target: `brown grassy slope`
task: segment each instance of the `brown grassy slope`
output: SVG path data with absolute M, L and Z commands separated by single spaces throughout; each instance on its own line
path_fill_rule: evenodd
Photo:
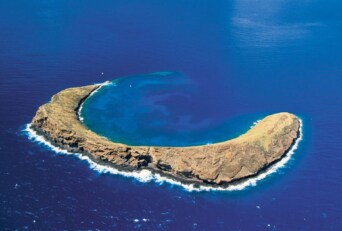
M 56 145 L 72 152 L 79 152 L 90 156 L 93 160 L 110 164 L 128 170 L 147 168 L 187 181 L 216 184 L 227 183 L 254 175 L 277 160 L 281 159 L 291 146 L 299 134 L 299 120 L 291 113 L 279 113 L 268 116 L 244 134 L 234 139 L 210 145 L 187 147 L 158 147 L 130 146 L 109 141 L 89 130 L 79 121 L 77 111 L 81 102 L 93 91 L 98 88 L 98 84 L 89 86 L 66 89 L 53 96 L 50 102 L 40 107 L 32 121 L 32 128 L 44 136 Z

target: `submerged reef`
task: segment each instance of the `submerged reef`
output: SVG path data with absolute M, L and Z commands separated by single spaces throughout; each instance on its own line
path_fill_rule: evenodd
M 299 137 L 300 121 L 295 115 L 285 112 L 270 115 L 261 120 L 253 127 L 245 133 L 236 138 L 222 142 L 208 145 L 184 147 L 131 146 L 111 141 L 89 130 L 81 121 L 79 115 L 79 109 L 84 101 L 102 85 L 90 85 L 88 86 L 65 89 L 52 97 L 50 102 L 39 107 L 31 123 L 31 128 L 48 140 L 54 145 L 70 152 L 80 153 L 88 156 L 94 161 L 101 164 L 109 165 L 124 171 L 133 171 L 143 169 L 147 169 L 184 182 L 210 185 L 225 185 L 254 176 L 261 172 L 274 163 L 282 159 Z

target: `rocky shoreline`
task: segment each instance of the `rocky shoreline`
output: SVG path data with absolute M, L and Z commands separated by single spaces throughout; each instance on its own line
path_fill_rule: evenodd
M 256 175 L 284 157 L 298 138 L 299 134 L 300 122 L 293 114 L 283 112 L 271 115 L 266 117 L 244 134 L 234 139 L 219 143 L 208 145 L 189 147 L 161 147 L 131 146 L 113 142 L 87 129 L 80 120 L 78 111 L 82 103 L 101 85 L 92 85 L 88 86 L 72 88 L 61 91 L 52 97 L 50 102 L 41 106 L 32 121 L 31 128 L 55 145 L 70 152 L 80 153 L 88 156 L 94 161 L 101 164 L 109 165 L 124 171 L 131 171 L 143 169 L 148 169 L 183 182 L 218 186 L 233 183 Z

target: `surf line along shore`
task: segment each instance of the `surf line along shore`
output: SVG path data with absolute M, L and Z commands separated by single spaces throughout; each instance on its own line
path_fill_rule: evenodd
M 63 90 L 52 97 L 50 102 L 39 107 L 32 121 L 30 128 L 59 148 L 75 153 L 80 153 L 87 156 L 93 161 L 100 164 L 109 165 L 122 171 L 133 171 L 147 169 L 185 183 L 192 183 L 200 185 L 225 186 L 257 175 L 284 157 L 300 136 L 300 121 L 295 115 L 285 112 L 270 115 L 261 120 L 253 127 L 245 133 L 236 138 L 222 142 L 208 145 L 184 147 L 131 146 L 111 141 L 89 130 L 80 119 L 79 110 L 85 100 L 97 91 L 102 85 L 97 84 L 81 87 L 70 88 Z

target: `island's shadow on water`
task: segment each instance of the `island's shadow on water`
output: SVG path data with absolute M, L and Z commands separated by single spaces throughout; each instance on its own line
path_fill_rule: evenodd
M 303 153 L 303 137 L 305 136 L 304 132 L 305 132 L 302 119 L 301 120 L 300 135 L 288 152 L 283 158 L 254 177 L 247 178 L 246 180 L 222 187 L 196 186 L 178 181 L 147 170 L 143 170 L 136 172 L 127 172 L 118 170 L 110 166 L 98 164 L 89 159 L 89 157 L 76 153 L 70 153 L 54 146 L 51 143 L 31 129 L 29 124 L 23 129 L 21 134 L 25 135 L 31 140 L 37 143 L 44 149 L 48 149 L 54 152 L 56 156 L 69 155 L 73 161 L 83 160 L 81 162 L 87 169 L 91 168 L 97 176 L 122 182 L 127 182 L 127 177 L 136 186 L 145 188 L 153 186 L 153 188 L 172 190 L 176 189 L 179 190 L 194 193 L 198 195 L 207 195 L 207 193 L 214 195 L 226 195 L 239 197 L 248 194 L 276 186 L 277 182 L 281 181 L 288 171 L 296 165 L 298 153 Z M 299 160 L 303 158 L 302 156 Z

